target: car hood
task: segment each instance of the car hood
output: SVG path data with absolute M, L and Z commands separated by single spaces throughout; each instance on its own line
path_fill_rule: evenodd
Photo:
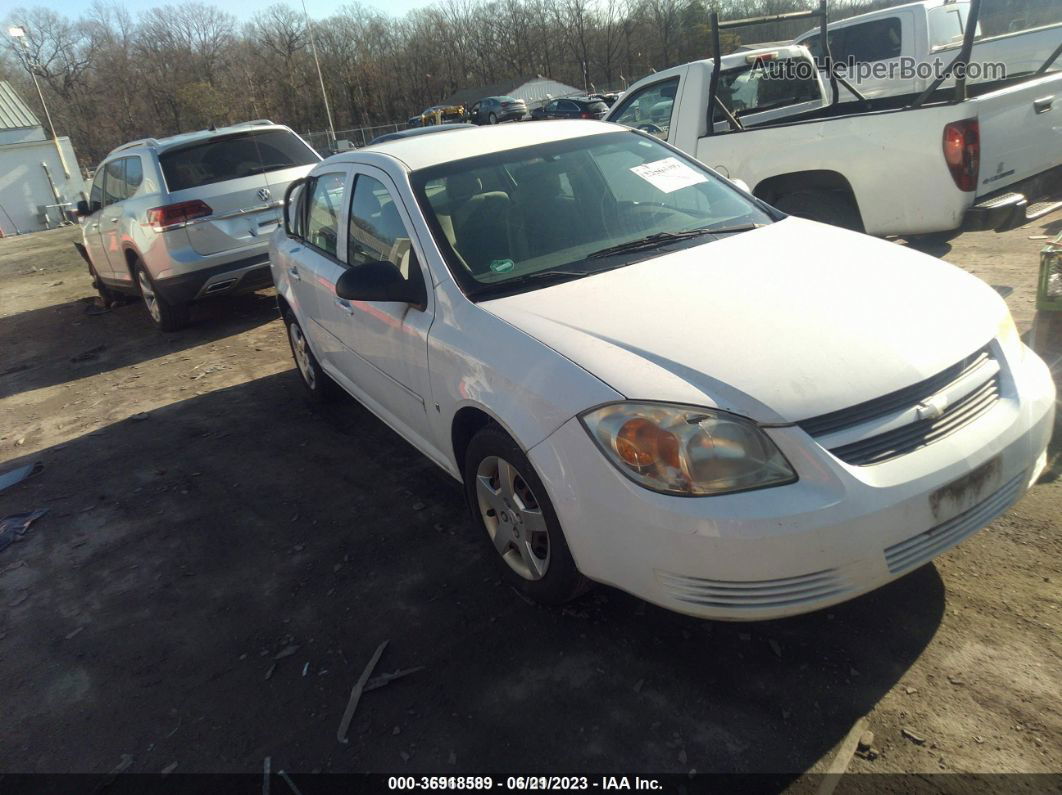
M 892 243 L 805 220 L 792 218 L 580 280 L 480 303 L 481 307 L 554 349 L 629 398 L 711 405 L 767 423 L 795 422 L 869 400 L 925 379 L 966 357 L 993 338 L 1007 308 L 998 294 L 982 281 L 943 261 Z

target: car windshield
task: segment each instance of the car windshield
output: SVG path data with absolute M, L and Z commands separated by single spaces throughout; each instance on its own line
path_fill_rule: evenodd
M 772 222 L 769 212 L 698 164 L 646 136 L 633 132 L 614 132 L 527 147 L 451 162 L 412 173 L 411 182 L 422 210 L 455 278 L 471 298 L 489 297 L 543 287 L 554 281 L 576 278 L 643 260 L 677 247 L 695 245 Z

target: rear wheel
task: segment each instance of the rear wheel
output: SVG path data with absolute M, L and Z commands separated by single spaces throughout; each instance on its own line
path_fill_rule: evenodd
M 551 502 L 541 481 L 519 446 L 498 426 L 488 425 L 473 437 L 467 451 L 464 472 L 466 495 L 474 520 L 508 581 L 533 600 L 550 605 L 563 604 L 585 591 L 589 583 L 577 570 Z
M 177 331 L 187 325 L 190 315 L 190 306 L 186 303 L 170 303 L 162 296 L 142 263 L 138 261 L 135 265 L 134 270 L 141 295 L 150 317 L 156 326 L 162 331 L 169 332 Z
M 298 373 L 311 401 L 318 404 L 324 404 L 334 399 L 338 393 L 338 388 L 334 381 L 322 370 L 312 351 L 301 327 L 290 310 L 284 313 L 284 318 L 288 331 L 289 342 Z
M 771 203 L 778 209 L 788 214 L 857 231 L 863 231 L 863 226 L 857 209 L 849 198 L 842 193 L 836 191 L 816 190 L 808 190 L 786 194 Z

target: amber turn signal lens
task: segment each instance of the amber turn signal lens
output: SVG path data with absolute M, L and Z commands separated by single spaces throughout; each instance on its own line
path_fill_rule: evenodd
M 633 467 L 644 467 L 659 463 L 677 468 L 679 464 L 678 449 L 678 440 L 674 435 L 662 429 L 656 424 L 645 418 L 634 418 L 624 423 L 616 437 L 616 451 L 623 461 Z

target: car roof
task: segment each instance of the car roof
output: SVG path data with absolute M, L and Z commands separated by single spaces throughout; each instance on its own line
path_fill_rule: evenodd
M 160 152 L 204 140 L 251 130 L 259 131 L 274 130 L 291 130 L 284 125 L 275 124 L 267 120 L 240 123 L 211 130 L 201 130 L 159 138 L 146 138 L 126 143 L 112 150 L 107 156 L 108 158 L 115 154 L 143 147 Z
M 628 129 L 619 125 L 593 120 L 566 120 L 553 123 L 529 122 L 482 126 L 469 129 L 460 127 L 428 136 L 411 136 L 363 148 L 356 152 L 339 154 L 329 158 L 328 162 L 366 162 L 365 155 L 376 153 L 398 160 L 409 170 L 417 170 L 470 157 L 556 141 L 615 132 Z
M 411 137 L 446 131 L 457 128 L 475 129 L 475 125 L 459 122 L 455 122 L 436 125 L 430 125 L 423 127 L 415 127 L 404 130 L 387 133 L 377 137 L 370 145 Z

